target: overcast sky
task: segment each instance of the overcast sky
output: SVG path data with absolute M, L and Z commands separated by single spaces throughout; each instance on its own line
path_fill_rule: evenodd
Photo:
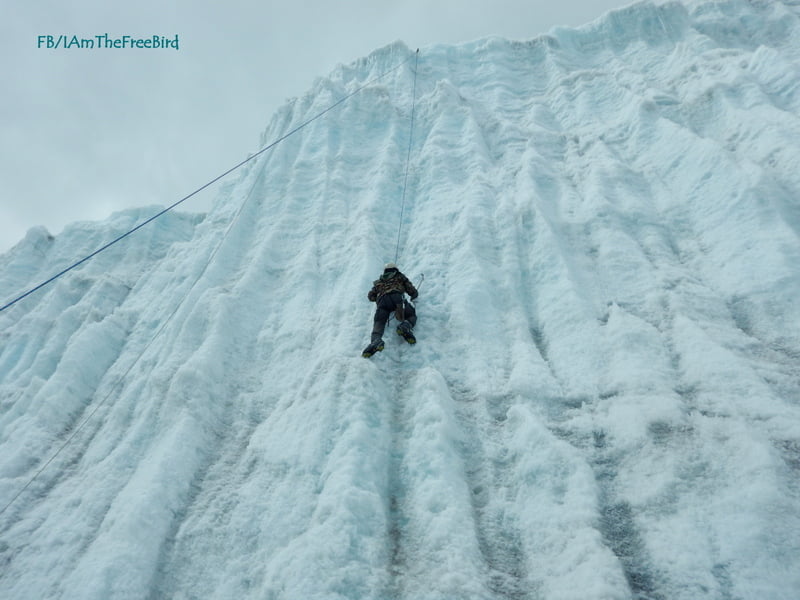
M 0 170 L 0 253 L 7 251 L 33 226 L 44 225 L 54 234 L 73 221 L 102 219 L 119 209 L 153 204 L 170 205 L 258 149 L 259 137 L 277 108 L 289 98 L 305 94 L 316 77 L 327 75 L 339 63 L 349 63 L 399 39 L 412 48 L 441 43 L 457 43 L 493 35 L 522 40 L 532 39 L 558 25 L 577 26 L 593 21 L 608 11 L 632 3 L 628 0 L 362 0 L 287 2 L 244 0 L 111 1 L 107 0 L 5 0 L 0 33 L 0 59 L 2 63 Z M 107 33 L 110 39 L 178 36 L 179 49 L 48 49 L 46 36 L 93 39 Z M 184 211 L 207 211 L 216 190 L 211 189 L 181 205 Z

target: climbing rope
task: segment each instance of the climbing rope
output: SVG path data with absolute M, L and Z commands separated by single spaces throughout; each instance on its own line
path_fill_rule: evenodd
M 403 66 L 412 58 L 408 56 L 406 60 L 374 78 L 312 117 L 271 143 L 182 198 L 174 203 L 118 237 L 34 287 L 15 298 L 0 308 L 1 312 L 54 281 L 102 252 L 168 212 L 254 159 L 277 145 L 335 108 L 367 87 Z
M 206 272 L 249 201 L 260 177 L 261 173 L 254 177 L 253 184 L 241 205 L 203 267 L 183 297 L 173 310 L 166 318 L 153 336 L 123 374 L 113 383 L 108 392 L 89 414 L 69 435 L 50 457 L 0 511 L 0 516 L 27 490 L 72 441 L 93 417 L 97 412 L 109 399 L 117 388 L 128 376 L 154 342 L 158 338 L 186 300 L 191 292 Z
M 254 181 L 244 200 L 231 221 L 219 242 L 209 256 L 203 268 L 195 279 L 187 292 L 127 369 L 113 384 L 103 398 L 69 435 L 66 439 L 16 494 L 0 510 L 0 515 L 4 514 L 14 503 L 41 475 L 53 461 L 57 458 L 108 400 L 117 388 L 128 376 L 182 306 L 191 292 L 203 276 L 212 262 L 249 201 L 263 171 L 263 166 L 261 171 L 254 176 Z M 59 273 L 16 298 L 1 308 L 0 312 L 45 286 L 156 219 L 232 172 L 264 153 L 373 83 L 396 70 L 409 61 L 410 57 L 401 63 L 368 82 L 295 128 L 291 131 L 173 204 Z
M 401 204 L 400 218 L 394 262 L 397 263 L 399 252 L 401 233 L 403 220 L 410 160 L 413 136 L 415 109 L 416 88 L 418 59 L 419 55 L 419 49 L 417 49 L 415 55 L 414 80 L 413 86 L 412 101 L 411 119 L 405 171 L 402 195 Z

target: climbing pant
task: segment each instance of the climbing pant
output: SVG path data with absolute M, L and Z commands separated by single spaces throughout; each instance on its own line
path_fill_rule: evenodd
M 406 302 L 402 292 L 392 292 L 381 297 L 376 302 L 377 306 L 375 314 L 371 340 L 373 342 L 382 338 L 386 324 L 392 313 L 394 313 L 399 323 L 406 321 L 413 327 L 416 323 L 417 319 L 414 306 L 410 302 Z

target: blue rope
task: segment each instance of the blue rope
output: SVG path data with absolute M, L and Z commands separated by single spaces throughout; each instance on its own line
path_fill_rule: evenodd
M 251 197 L 262 174 L 258 173 L 254 178 L 253 183 L 244 201 L 231 221 L 225 232 L 187 292 L 170 314 L 162 323 L 156 332 L 121 377 L 116 380 L 102 400 L 97 404 L 83 421 L 70 433 L 66 439 L 44 463 L 33 476 L 10 500 L 0 511 L 1 517 L 15 502 L 39 477 L 57 457 L 61 454 L 84 427 L 94 416 L 103 405 L 109 400 L 116 389 L 128 376 L 146 353 L 150 347 L 166 328 L 168 324 L 178 311 L 207 270 L 238 220 Z
M 398 233 L 395 257 L 393 262 L 397 263 L 398 258 L 405 203 L 408 176 L 412 144 L 415 110 L 416 87 L 417 77 L 417 72 L 419 49 L 417 49 L 415 55 L 414 80 L 413 87 L 411 119 L 406 164 L 401 204 L 400 221 L 398 229 Z
M 163 215 L 231 173 L 288 138 L 375 82 L 398 69 L 412 59 L 410 57 L 401 63 L 371 80 L 284 135 L 224 172 L 179 200 L 85 257 L 64 269 L 1 307 L 0 312 L 4 311 L 23 299 L 49 284 L 135 232 Z
M 32 293 L 48 284 L 159 217 L 214 183 L 273 147 L 373 83 L 399 68 L 409 61 L 411 57 L 365 84 L 267 146 L 175 203 L 89 255 L 2 307 L 0 311 L 4 310 Z M 161 325 L 142 351 L 122 375 L 109 389 L 107 394 L 77 426 L 66 439 L 17 493 L 10 500 L 4 507 L 0 508 L 0 516 L 4 514 L 28 488 L 32 485 L 71 442 L 104 404 L 108 401 L 119 384 L 125 380 L 150 347 L 161 334 L 188 296 L 188 292 Z M 245 206 L 250 199 L 261 175 L 254 176 L 253 184 L 239 209 L 200 273 L 190 287 L 189 293 L 204 274 L 242 213 Z

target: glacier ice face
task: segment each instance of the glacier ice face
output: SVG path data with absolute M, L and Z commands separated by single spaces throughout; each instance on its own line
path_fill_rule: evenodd
M 5 598 L 610 598 L 793 598 L 800 587 L 800 303 L 800 178 L 798 6 L 793 2 L 719 2 L 635 4 L 579 29 L 560 29 L 525 43 L 494 38 L 420 50 L 408 186 L 398 263 L 413 280 L 424 271 L 415 348 L 388 337 L 385 351 L 367 362 L 359 356 L 372 322 L 366 290 L 396 248 L 412 102 L 413 60 L 246 166 L 206 216 L 171 213 L 0 315 L 0 509 L 0 594 Z M 79 223 L 55 237 L 37 228 L 0 260 L 0 287 L 6 296 L 26 290 L 153 213 L 141 208 L 97 224 Z M 399 42 L 332 73 L 276 114 L 263 139 L 271 141 L 412 55 Z

